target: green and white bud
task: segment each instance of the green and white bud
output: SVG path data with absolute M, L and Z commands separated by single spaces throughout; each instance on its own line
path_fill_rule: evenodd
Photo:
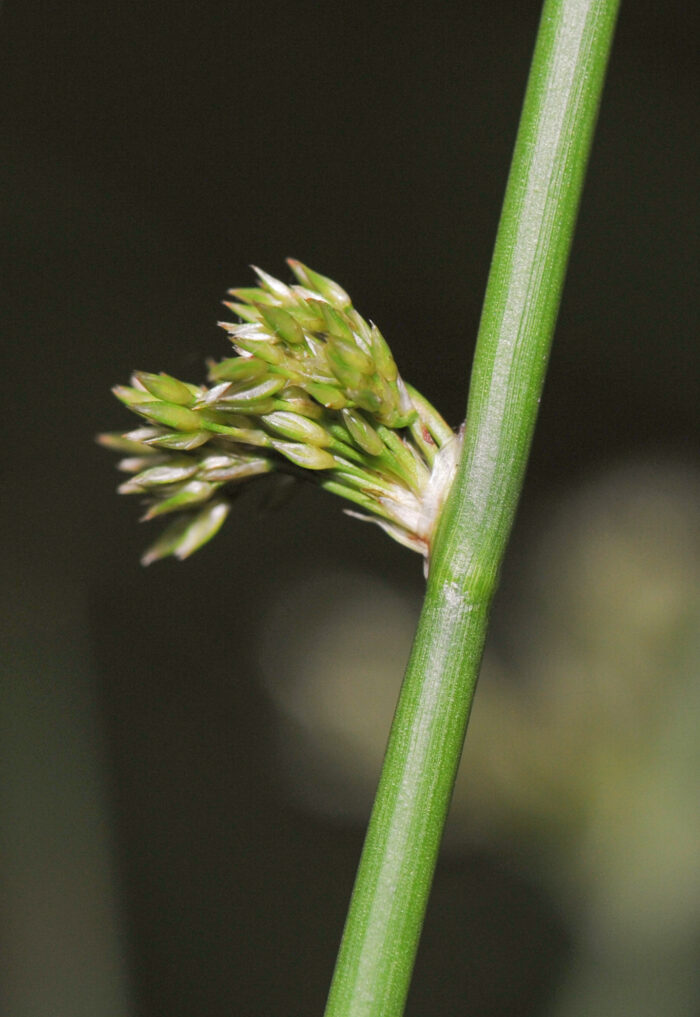
M 265 428 L 292 440 L 303 442 L 311 446 L 322 447 L 328 446 L 332 440 L 327 430 L 321 425 L 312 420 L 293 412 L 283 411 L 275 411 L 262 417 Z
M 268 399 L 283 389 L 287 383 L 285 377 L 269 375 L 265 377 L 254 379 L 250 382 L 233 383 L 229 382 L 224 382 L 209 391 L 202 399 L 200 405 L 205 406 L 219 405 L 223 407 L 229 404 L 239 404 L 244 412 L 247 405 L 252 405 Z
M 348 401 L 338 387 L 322 382 L 308 382 L 305 387 L 308 393 L 321 405 L 328 409 L 337 410 L 341 409 L 347 405 Z
M 211 432 L 206 430 L 202 430 L 191 432 L 165 432 L 148 439 L 147 446 L 182 451 L 190 451 L 201 446 L 211 439 Z
M 168 464 L 150 467 L 137 474 L 118 488 L 118 493 L 138 493 L 145 492 L 150 488 L 161 486 L 177 484 L 189 479 L 197 472 L 197 464 L 191 460 L 177 461 L 173 458 Z
M 274 449 L 297 466 L 312 470 L 322 470 L 333 469 L 336 464 L 334 457 L 329 453 L 320 448 L 303 444 L 273 440 L 272 444 Z
M 328 358 L 334 367 L 338 364 L 355 371 L 361 376 L 373 376 L 375 369 L 373 359 L 365 353 L 353 342 L 340 337 L 335 334 L 329 338 Z
M 138 371 L 134 373 L 134 378 L 140 382 L 144 388 L 159 400 L 184 406 L 191 406 L 198 394 L 198 390 L 194 386 L 190 386 L 164 373 L 158 375 Z
M 97 443 L 106 448 L 122 453 L 137 455 L 156 455 L 155 451 L 142 443 L 142 441 L 133 439 L 130 434 L 124 435 L 118 432 L 107 433 L 99 434 L 96 439 Z
M 130 407 L 136 412 L 157 423 L 173 429 L 190 432 L 200 430 L 202 426 L 201 417 L 194 411 L 182 406 L 165 402 L 136 402 Z M 149 394 L 149 400 L 153 397 Z
M 212 455 L 207 457 L 200 462 L 197 476 L 200 479 L 212 482 L 225 483 L 241 480 L 273 471 L 275 467 L 271 460 L 264 458 L 247 457 L 224 455 Z
M 209 380 L 216 382 L 239 382 L 262 378 L 269 369 L 266 363 L 253 357 L 249 358 L 235 357 L 216 363 L 212 361 L 208 362 L 209 370 Z
M 398 375 L 398 370 L 396 364 L 389 348 L 384 338 L 378 328 L 373 324 L 371 328 L 370 340 L 373 358 L 378 373 L 386 379 L 390 383 L 396 382 Z
M 153 395 L 142 387 L 126 386 L 117 385 L 112 388 L 113 394 L 125 405 L 130 408 L 142 403 L 151 403 L 153 400 Z
M 288 410 L 295 413 L 318 420 L 324 416 L 323 408 L 315 401 L 309 398 L 303 390 L 297 386 L 287 386 L 284 391 L 284 399 L 275 399 L 275 408 L 281 410 Z
M 117 464 L 117 469 L 121 472 L 135 474 L 145 470 L 151 468 L 155 465 L 167 462 L 168 457 L 164 455 L 158 455 L 154 454 L 153 456 L 141 455 L 126 457 L 120 460 Z M 126 493 L 119 488 L 119 493 Z
M 172 553 L 180 560 L 184 560 L 210 540 L 220 529 L 230 510 L 230 503 L 223 499 L 217 499 L 209 504 L 198 514 L 194 518 L 183 533 Z
M 351 437 L 357 445 L 371 456 L 379 456 L 385 449 L 384 444 L 378 434 L 371 426 L 359 410 L 343 409 L 341 415 L 344 423 Z
M 252 266 L 262 285 L 263 289 L 272 295 L 282 301 L 289 300 L 292 298 L 292 291 L 287 285 L 255 266 Z
M 296 346 L 304 343 L 304 331 L 292 315 L 282 308 L 262 304 L 259 309 L 262 317 L 265 322 L 279 338 L 290 344 Z
M 213 493 L 219 485 L 197 480 L 192 480 L 180 488 L 176 493 L 165 499 L 154 504 L 144 516 L 144 520 L 148 520 L 164 514 L 184 509 L 207 500 Z
M 218 532 L 230 509 L 230 505 L 225 499 L 217 499 L 196 515 L 186 514 L 173 521 L 142 557 L 140 562 L 145 566 L 172 554 L 181 560 L 192 554 L 210 540 Z
M 347 293 L 335 282 L 327 277 L 313 271 L 295 259 L 287 259 L 287 263 L 301 284 L 310 290 L 315 292 L 332 304 L 342 309 L 351 305 L 351 300 Z

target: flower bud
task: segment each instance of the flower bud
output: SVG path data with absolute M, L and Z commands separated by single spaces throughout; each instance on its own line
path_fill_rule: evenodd
M 153 446 L 156 448 L 163 448 L 181 451 L 189 451 L 199 447 L 211 439 L 211 432 L 204 430 L 189 432 L 167 432 L 148 439 L 148 446 Z
M 304 332 L 293 316 L 282 308 L 261 305 L 259 309 L 262 317 L 276 335 L 293 346 L 304 344 Z
M 273 440 L 272 444 L 275 450 L 300 467 L 313 470 L 321 470 L 332 469 L 336 464 L 332 455 L 320 448 L 307 445 Z
M 264 416 L 262 421 L 265 427 L 294 441 L 300 441 L 318 447 L 325 447 L 329 445 L 331 440 L 326 429 L 314 421 L 296 413 L 287 411 L 275 411 Z
M 320 294 L 330 303 L 341 308 L 351 305 L 351 300 L 345 290 L 332 280 L 320 274 L 313 271 L 295 259 L 287 259 L 287 263 L 301 284 Z
M 268 364 L 254 357 L 244 358 L 238 356 L 218 362 L 209 361 L 209 377 L 211 381 L 220 382 L 237 382 L 260 378 L 268 372 Z
M 193 460 L 188 460 L 184 462 L 173 460 L 170 464 L 147 468 L 118 487 L 118 492 L 124 494 L 142 492 L 154 487 L 179 483 L 192 477 L 197 472 L 197 463 Z
M 170 403 L 186 406 L 191 406 L 195 399 L 196 388 L 188 385 L 166 374 L 151 374 L 146 372 L 136 371 L 133 376 L 154 396 L 158 399 Z
M 254 266 L 252 266 L 261 283 L 264 290 L 281 300 L 289 300 L 292 296 L 291 290 L 288 286 L 262 270 Z
M 148 520 L 164 514 L 180 510 L 207 500 L 216 489 L 218 485 L 198 480 L 192 480 L 170 497 L 153 505 L 144 516 L 144 520 Z
M 385 447 L 380 437 L 358 410 L 342 409 L 341 415 L 349 434 L 358 446 L 372 456 L 378 456 L 384 451 Z
M 305 387 L 307 392 L 320 404 L 329 409 L 337 410 L 342 408 L 347 405 L 347 400 L 338 387 L 323 383 L 309 382 Z
M 155 452 L 138 440 L 134 440 L 128 435 L 123 435 L 118 432 L 98 434 L 96 441 L 102 446 L 118 452 L 136 455 L 154 455 Z
M 371 357 L 366 354 L 353 342 L 341 339 L 334 335 L 329 341 L 328 356 L 334 367 L 339 364 L 356 371 L 363 375 L 372 375 L 376 369 Z
M 230 504 L 223 499 L 216 499 L 195 515 L 186 514 L 172 522 L 142 557 L 141 562 L 144 566 L 170 555 L 174 555 L 181 560 L 187 557 L 211 539 L 218 532 L 230 509 Z
M 185 407 L 165 402 L 138 402 L 133 404 L 132 409 L 136 412 L 155 422 L 174 429 L 184 431 L 199 431 L 202 427 L 202 418 L 195 412 Z

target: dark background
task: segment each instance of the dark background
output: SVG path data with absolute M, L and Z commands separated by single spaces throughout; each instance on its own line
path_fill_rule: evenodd
M 540 5 L 480 0 L 467 5 L 332 3 L 324 5 L 10 2 L 1 12 L 0 69 L 3 317 L 4 321 L 2 519 L 8 586 L 28 638 L 40 639 L 68 588 L 83 606 L 126 944 L 136 1012 L 142 1017 L 228 1014 L 309 1015 L 321 1012 L 362 839 L 361 825 L 308 817 L 280 792 L 270 731 L 271 709 L 256 672 L 257 621 L 275 582 L 308 569 L 354 568 L 420 590 L 419 559 L 342 515 L 339 504 L 309 488 L 273 515 L 248 493 L 216 540 L 187 564 L 165 563 L 143 571 L 137 560 L 152 533 L 136 527 L 137 505 L 114 495 L 113 459 L 91 442 L 95 431 L 132 426 L 108 391 L 135 367 L 200 381 L 205 357 L 226 355 L 226 338 L 214 325 L 227 287 L 249 284 L 251 262 L 287 279 L 284 257 L 294 256 L 338 280 L 389 339 L 401 369 L 456 426 L 463 417 L 467 374 Z M 696 11 L 675 0 L 624 4 L 588 178 L 515 542 L 540 503 L 600 464 L 639 454 L 692 457 L 698 421 L 694 254 Z M 495 851 L 447 859 L 439 868 L 408 1014 L 537 1015 L 568 952 L 567 929 L 543 894 Z M 50 652 L 59 658 L 72 638 L 67 630 Z

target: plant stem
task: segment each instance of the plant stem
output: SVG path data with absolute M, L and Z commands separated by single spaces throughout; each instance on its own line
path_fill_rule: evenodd
M 491 604 L 522 485 L 548 359 L 619 0 L 545 0 L 489 276 L 471 378 L 464 449 L 458 473 L 435 539 L 425 602 L 397 708 L 328 1001 L 325 1017 L 399 1017 L 402 1013 L 479 670 Z

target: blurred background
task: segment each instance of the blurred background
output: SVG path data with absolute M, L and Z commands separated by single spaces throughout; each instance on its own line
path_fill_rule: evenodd
M 93 444 L 94 433 L 133 425 L 108 390 L 137 367 L 200 382 L 205 358 L 226 356 L 228 340 L 215 326 L 227 287 L 249 284 L 251 262 L 287 279 L 284 257 L 294 256 L 338 280 L 390 341 L 402 372 L 457 426 L 461 420 L 480 307 L 540 5 L 479 0 L 463 7 L 333 2 L 322 5 L 44 3 L 8 0 L 0 15 L 0 186 L 4 221 L 0 289 L 5 327 L 3 416 L 0 737 L 0 1012 L 12 1017 L 223 1017 L 231 1014 L 305 1017 L 322 1011 L 390 718 L 422 596 L 422 562 L 379 532 L 345 517 L 339 500 L 302 486 L 288 504 L 273 510 L 255 485 L 236 505 L 220 536 L 188 562 L 139 567 L 139 555 L 152 538 L 133 500 L 117 498 L 113 456 Z M 623 7 L 526 486 L 494 613 L 484 670 L 407 1010 L 407 1015 L 673 1017 L 699 1013 L 700 908 L 697 719 L 700 706 L 700 472 L 695 228 L 697 8 L 639 0 Z

